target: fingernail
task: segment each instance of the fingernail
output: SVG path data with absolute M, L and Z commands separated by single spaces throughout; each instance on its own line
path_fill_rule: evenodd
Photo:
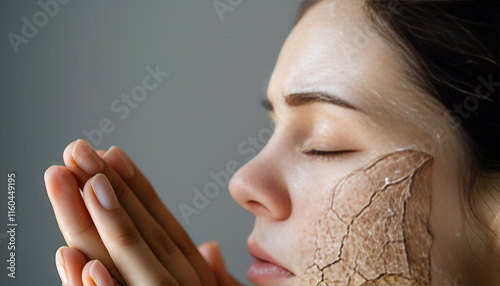
M 113 145 L 103 156 L 108 164 L 112 165 L 119 175 L 125 180 L 130 179 L 134 174 L 134 169 L 133 165 L 131 161 L 125 153 L 119 148 Z
M 119 207 L 119 203 L 112 187 L 106 176 L 102 174 L 98 174 L 92 179 L 91 184 L 94 193 L 102 207 L 109 210 L 112 210 Z
M 90 269 L 90 275 L 94 282 L 97 286 L 104 285 L 114 285 L 114 283 L 110 275 L 105 267 L 100 261 L 96 260 L 95 260 L 91 266 Z
M 56 267 L 61 278 L 63 284 L 64 284 L 68 283 L 67 272 L 66 274 L 64 260 L 62 252 L 63 252 L 64 248 L 65 247 L 62 247 L 58 249 L 56 253 Z
M 102 160 L 90 145 L 84 140 L 78 139 L 73 148 L 72 152 L 72 156 L 76 163 L 82 170 L 88 174 L 94 174 L 102 170 L 104 166 Z

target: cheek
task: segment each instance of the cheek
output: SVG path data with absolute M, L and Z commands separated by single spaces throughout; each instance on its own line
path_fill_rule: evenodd
M 303 261 L 309 261 L 304 268 L 302 279 L 306 283 L 312 285 L 337 285 L 430 284 L 430 253 L 432 238 L 429 228 L 431 193 L 431 179 L 432 157 L 422 152 L 408 150 L 391 153 L 379 158 L 372 163 L 346 176 L 335 186 L 327 204 L 316 224 L 312 226 L 313 247 L 308 254 L 303 253 Z

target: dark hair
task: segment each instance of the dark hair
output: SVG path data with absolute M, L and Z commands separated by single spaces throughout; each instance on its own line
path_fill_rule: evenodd
M 474 186 L 480 174 L 500 173 L 500 103 L 499 48 L 500 38 L 498 1 L 445 1 L 397 0 L 366 0 L 364 7 L 367 14 L 381 34 L 400 50 L 408 68 L 406 75 L 415 85 L 440 101 L 454 119 L 469 152 L 470 172 L 465 191 L 466 200 L 472 207 Z M 303 15 L 316 1 L 309 0 L 303 3 L 299 18 Z
M 460 1 L 393 1 L 398 4 L 388 5 L 389 1 L 365 1 L 368 14 L 383 34 L 405 52 L 406 60 L 412 70 L 408 73 L 417 85 L 438 99 L 451 113 L 463 129 L 467 141 L 476 160 L 475 164 L 476 171 L 500 172 L 500 112 L 499 53 L 499 15 L 498 2 Z

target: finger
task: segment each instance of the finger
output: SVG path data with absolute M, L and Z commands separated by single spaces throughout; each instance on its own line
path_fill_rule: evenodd
M 86 141 L 80 139 L 70 143 L 65 149 L 63 153 L 63 159 L 66 166 L 74 175 L 77 180 L 79 186 L 82 188 L 90 176 L 94 174 L 102 171 L 103 167 L 103 162 L 100 158 L 98 154 L 94 151 Z M 77 159 L 80 163 L 80 165 L 76 164 Z
M 215 285 L 215 277 L 206 262 L 198 251 L 196 246 L 192 241 L 189 236 L 175 218 L 165 206 L 150 183 L 127 155 L 119 148 L 113 145 L 103 157 L 104 161 L 110 166 L 113 167 L 153 217 L 166 232 L 194 268 L 201 281 L 204 281 L 204 285 Z
M 81 278 L 81 274 L 83 268 L 87 262 L 87 260 L 84 255 L 80 252 L 78 250 L 66 247 L 60 247 L 56 253 L 56 263 L 58 271 L 62 281 L 62 285 L 67 286 L 82 286 Z
M 88 143 L 83 140 L 79 140 L 75 143 L 70 144 L 74 149 L 70 152 L 65 150 L 65 162 L 69 169 L 71 169 L 78 181 L 88 180 L 90 176 L 89 173 L 101 170 L 111 183 L 118 199 L 138 229 L 144 239 L 159 261 L 171 274 L 178 282 L 192 281 L 193 277 L 200 277 L 194 269 L 192 264 L 183 254 L 176 244 L 170 237 L 166 231 L 148 211 L 113 167 L 109 166 L 106 162 L 102 161 Z M 126 163 L 117 151 L 119 151 L 116 147 L 110 149 L 103 157 L 114 164 L 117 170 L 124 174 L 129 174 L 134 171 L 131 165 Z M 199 280 L 207 283 L 204 285 L 211 285 L 215 280 L 212 274 L 212 280 Z M 99 160 L 102 162 L 88 162 L 93 160 Z M 205 271 L 210 271 L 207 264 Z M 194 251 L 198 252 L 195 247 Z
M 116 269 L 106 249 L 98 235 L 97 231 L 84 203 L 79 190 L 78 184 L 74 176 L 66 167 L 60 166 L 52 166 L 46 171 L 44 176 L 47 193 L 51 202 L 60 229 L 66 241 L 69 246 L 81 250 L 85 256 L 103 261 L 108 269 Z
M 84 267 L 81 274 L 80 278 L 84 286 L 113 286 L 118 285 L 114 280 L 104 265 L 98 260 L 92 260 L 87 263 Z
M 227 271 L 217 242 L 208 242 L 203 244 L 198 247 L 199 251 L 211 268 L 217 280 L 219 286 L 236 286 L 241 284 L 236 281 Z
M 83 194 L 85 203 L 95 223 L 100 236 L 119 270 L 124 277 L 127 283 L 131 285 L 178 285 L 176 281 L 156 258 L 125 210 L 120 205 L 113 189 L 106 177 L 102 174 L 98 174 L 88 181 L 84 187 Z M 192 285 L 194 284 L 188 283 L 182 285 Z
M 96 152 L 99 156 L 100 157 L 102 158 L 107 151 L 108 150 L 96 150 Z

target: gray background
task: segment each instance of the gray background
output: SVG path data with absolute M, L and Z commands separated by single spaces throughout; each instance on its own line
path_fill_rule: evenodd
M 83 1 L 73 0 L 59 9 L 27 44 L 21 44 L 16 54 L 7 36 L 10 31 L 21 36 L 22 16 L 31 21 L 34 14 L 42 10 L 37 1 L 3 1 L 0 5 L 0 63 L 1 115 L 0 182 L 0 234 L 5 234 L 7 219 L 7 172 L 14 171 L 17 175 L 17 267 L 15 280 L 7 277 L 7 240 L 0 236 L 0 285 L 60 285 L 54 261 L 54 253 L 58 247 L 65 244 L 57 226 L 43 183 L 43 172 L 54 162 L 62 162 L 62 151 L 67 144 L 78 138 L 85 138 L 81 131 L 96 128 L 103 117 L 111 119 L 116 128 L 96 147 L 103 150 L 114 144 L 122 147 L 150 179 L 173 214 L 181 218 L 178 204 L 192 205 L 193 188 L 201 189 L 207 183 L 213 181 L 207 174 L 224 170 L 228 161 L 236 160 L 241 166 L 249 157 L 237 151 L 237 146 L 269 125 L 269 118 L 259 102 L 265 97 L 267 84 L 283 42 L 294 24 L 300 0 L 244 0 L 231 11 L 224 12 L 222 22 L 213 6 L 213 0 L 139 1 Z M 197 216 L 192 216 L 191 224 L 182 223 L 197 244 L 211 240 L 219 241 L 228 268 L 239 280 L 247 284 L 244 273 L 251 261 L 246 248 L 246 239 L 252 228 L 254 217 L 236 204 L 225 189 Z M 148 65 L 154 68 L 157 64 L 171 75 L 154 90 L 122 121 L 110 108 L 112 102 L 141 82 Z

